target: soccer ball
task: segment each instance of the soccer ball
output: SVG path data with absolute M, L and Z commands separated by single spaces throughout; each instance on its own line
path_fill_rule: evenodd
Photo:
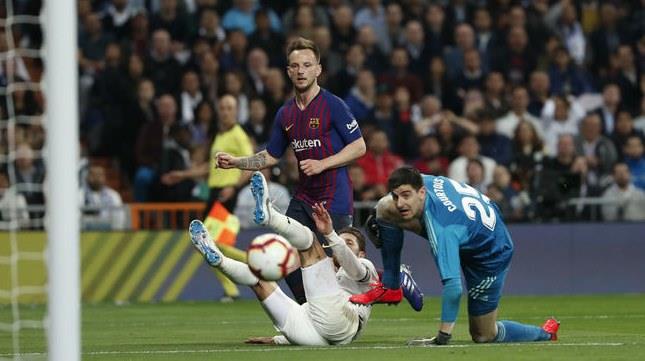
M 283 278 L 292 271 L 299 266 L 297 252 L 289 243 L 285 238 L 277 234 L 268 233 L 258 236 L 252 241 L 247 251 L 247 262 L 250 269 L 258 278 L 268 281 L 276 281 Z

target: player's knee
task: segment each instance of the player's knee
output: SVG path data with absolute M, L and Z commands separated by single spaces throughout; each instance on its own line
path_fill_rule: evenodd
M 471 329 L 471 337 L 474 343 L 488 343 L 494 341 L 496 335 L 495 335 L 491 333 L 473 332 Z

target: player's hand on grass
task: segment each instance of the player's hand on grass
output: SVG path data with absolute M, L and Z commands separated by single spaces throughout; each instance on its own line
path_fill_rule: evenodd
M 333 232 L 333 225 L 332 220 L 328 212 L 322 203 L 316 203 L 312 206 L 313 212 L 313 218 L 317 229 L 322 235 L 327 235 Z
M 234 168 L 236 167 L 238 162 L 238 158 L 224 152 L 219 152 L 215 154 L 216 160 L 216 168 L 229 169 Z
M 408 341 L 407 346 L 438 346 L 447 345 L 451 338 L 451 334 L 446 333 L 439 330 L 437 335 L 431 338 L 415 339 Z
M 313 159 L 308 159 L 300 161 L 299 166 L 300 164 L 300 169 L 308 176 L 310 176 L 318 174 L 324 171 L 326 169 L 325 168 L 322 161 Z
M 247 344 L 264 344 L 262 345 L 270 344 L 274 344 L 274 340 L 273 337 L 253 337 L 246 339 L 244 342 Z

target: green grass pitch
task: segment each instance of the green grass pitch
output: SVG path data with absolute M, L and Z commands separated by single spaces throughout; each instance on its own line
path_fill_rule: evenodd
M 555 315 L 562 322 L 559 342 L 475 345 L 470 340 L 463 308 L 450 347 L 405 347 L 406 340 L 416 337 L 434 335 L 437 326 L 438 298 L 427 298 L 425 309 L 419 313 L 415 312 L 404 303 L 396 307 L 376 306 L 362 337 L 351 345 L 334 347 L 260 346 L 241 343 L 246 337 L 272 335 L 275 331 L 258 303 L 250 300 L 226 304 L 216 302 L 155 304 L 140 304 L 117 306 L 112 304 L 84 305 L 82 326 L 83 360 L 308 360 L 394 361 L 403 360 L 645 360 L 645 295 L 613 295 L 599 296 L 504 297 L 500 309 L 501 318 L 540 325 L 547 316 Z M 43 331 L 23 330 L 20 334 L 21 349 L 26 359 L 45 360 Z M 2 330 L 0 334 L 0 359 L 11 359 L 13 352 L 11 334 Z M 21 307 L 21 319 L 42 317 L 43 307 Z M 0 322 L 10 321 L 12 312 L 10 306 L 0 306 Z

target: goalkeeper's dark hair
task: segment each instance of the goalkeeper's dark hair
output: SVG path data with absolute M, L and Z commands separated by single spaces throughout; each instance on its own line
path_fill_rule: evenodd
M 294 51 L 299 50 L 310 50 L 314 53 L 315 57 L 318 62 L 320 61 L 320 51 L 317 45 L 312 41 L 302 37 L 299 37 L 294 40 L 288 45 L 286 54 L 288 59 L 290 54 Z
M 416 190 L 419 190 L 423 185 L 423 181 L 420 172 L 415 168 L 408 166 L 404 166 L 397 169 L 389 176 L 388 181 L 388 192 L 391 192 L 395 189 L 403 185 L 409 185 Z
M 357 243 L 360 251 L 366 252 L 366 239 L 364 235 L 358 228 L 352 226 L 348 226 L 341 229 L 337 232 L 340 235 L 344 233 L 346 233 L 352 235 L 357 239 Z

